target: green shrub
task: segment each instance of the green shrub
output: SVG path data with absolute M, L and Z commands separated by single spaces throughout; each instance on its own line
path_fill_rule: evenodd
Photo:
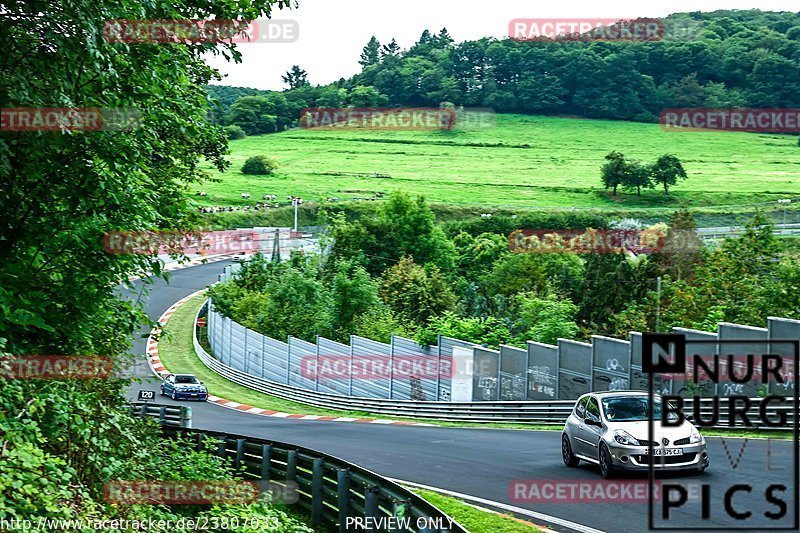
M 232 140 L 239 139 L 246 137 L 246 133 L 240 126 L 236 125 L 231 125 L 224 128 L 227 135 L 228 139 Z
M 272 173 L 278 166 L 277 162 L 273 159 L 262 155 L 261 155 L 248 158 L 242 168 L 242 173 L 254 175 L 267 175 Z

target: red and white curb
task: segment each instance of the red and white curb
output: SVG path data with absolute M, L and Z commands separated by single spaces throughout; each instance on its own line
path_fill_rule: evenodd
M 227 408 L 255 415 L 287 419 L 323 421 L 365 423 L 385 425 L 421 426 L 430 427 L 438 427 L 434 424 L 421 423 L 382 419 L 326 416 L 319 415 L 278 412 L 238 403 L 227 399 L 214 396 L 209 394 L 208 401 Z M 158 321 L 158 326 L 151 331 L 146 344 L 146 352 L 149 365 L 153 373 L 160 378 L 169 373 L 168 369 L 162 363 L 158 354 L 158 336 L 175 311 L 186 302 L 206 290 L 203 289 L 183 298 L 168 308 L 160 317 Z

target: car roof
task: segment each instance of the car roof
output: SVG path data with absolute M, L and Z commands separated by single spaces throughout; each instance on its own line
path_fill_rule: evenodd
M 618 397 L 641 396 L 647 396 L 650 394 L 646 391 L 636 390 L 629 390 L 625 391 L 607 391 L 593 392 L 585 394 L 580 398 L 587 396 L 594 396 L 599 398 L 612 397 L 618 396 Z M 660 394 L 654 394 L 654 396 L 660 397 Z
M 175 374 L 175 377 L 195 377 L 194 375 L 190 374 Z

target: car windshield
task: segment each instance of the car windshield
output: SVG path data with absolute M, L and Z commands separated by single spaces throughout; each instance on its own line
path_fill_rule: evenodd
M 199 381 L 193 376 L 176 376 L 176 383 L 185 384 L 199 384 Z
M 649 400 L 647 396 L 633 396 L 629 397 L 614 397 L 606 398 L 602 400 L 603 411 L 607 420 L 614 422 L 643 421 L 648 420 L 649 406 Z M 660 399 L 654 399 L 654 412 L 656 421 L 662 417 L 662 403 Z M 672 421 L 677 419 L 677 415 L 671 412 L 669 416 Z

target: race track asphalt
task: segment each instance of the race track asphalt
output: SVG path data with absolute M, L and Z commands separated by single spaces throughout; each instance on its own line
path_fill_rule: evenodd
M 515 480 L 537 482 L 539 487 L 548 482 L 558 482 L 565 497 L 575 482 L 588 482 L 592 489 L 613 496 L 615 490 L 634 491 L 631 484 L 647 484 L 647 475 L 622 476 L 612 488 L 601 480 L 596 467 L 583 463 L 577 468 L 566 468 L 560 458 L 560 432 L 541 431 L 400 426 L 260 417 L 206 403 L 192 403 L 194 427 L 264 438 L 316 449 L 357 464 L 389 477 L 440 488 L 530 510 L 609 532 L 640 532 L 648 530 L 648 505 L 646 501 L 595 501 L 596 494 L 583 498 L 550 498 L 543 501 L 515 501 L 508 490 Z M 702 475 L 665 475 L 661 482 L 687 486 L 689 500 L 666 521 L 662 521 L 660 500 L 655 502 L 655 526 L 696 530 L 700 526 L 732 531 L 746 526 L 760 530 L 778 526 L 790 527 L 797 511 L 797 497 L 793 484 L 793 443 L 784 441 L 750 440 L 709 438 L 710 468 Z M 144 298 L 148 315 L 155 319 L 176 301 L 214 282 L 227 261 L 172 271 L 168 284 L 158 279 Z M 138 388 L 157 389 L 144 357 L 143 331 L 139 331 L 133 353 L 139 354 L 134 374 L 147 380 L 130 388 L 133 399 Z M 787 503 L 787 517 L 772 522 L 762 514 L 779 508 L 765 500 L 765 489 L 771 484 L 784 484 L 787 491 L 773 493 Z M 745 521 L 731 519 L 725 512 L 724 493 L 736 484 L 752 487 L 752 493 L 738 492 L 731 499 L 736 509 L 753 511 L 753 517 Z M 708 485 L 710 518 L 701 520 L 701 485 Z M 538 519 L 534 521 L 559 531 L 575 529 Z M 137 297 L 136 292 L 124 291 L 127 297 Z M 159 403 L 176 403 L 162 397 Z

